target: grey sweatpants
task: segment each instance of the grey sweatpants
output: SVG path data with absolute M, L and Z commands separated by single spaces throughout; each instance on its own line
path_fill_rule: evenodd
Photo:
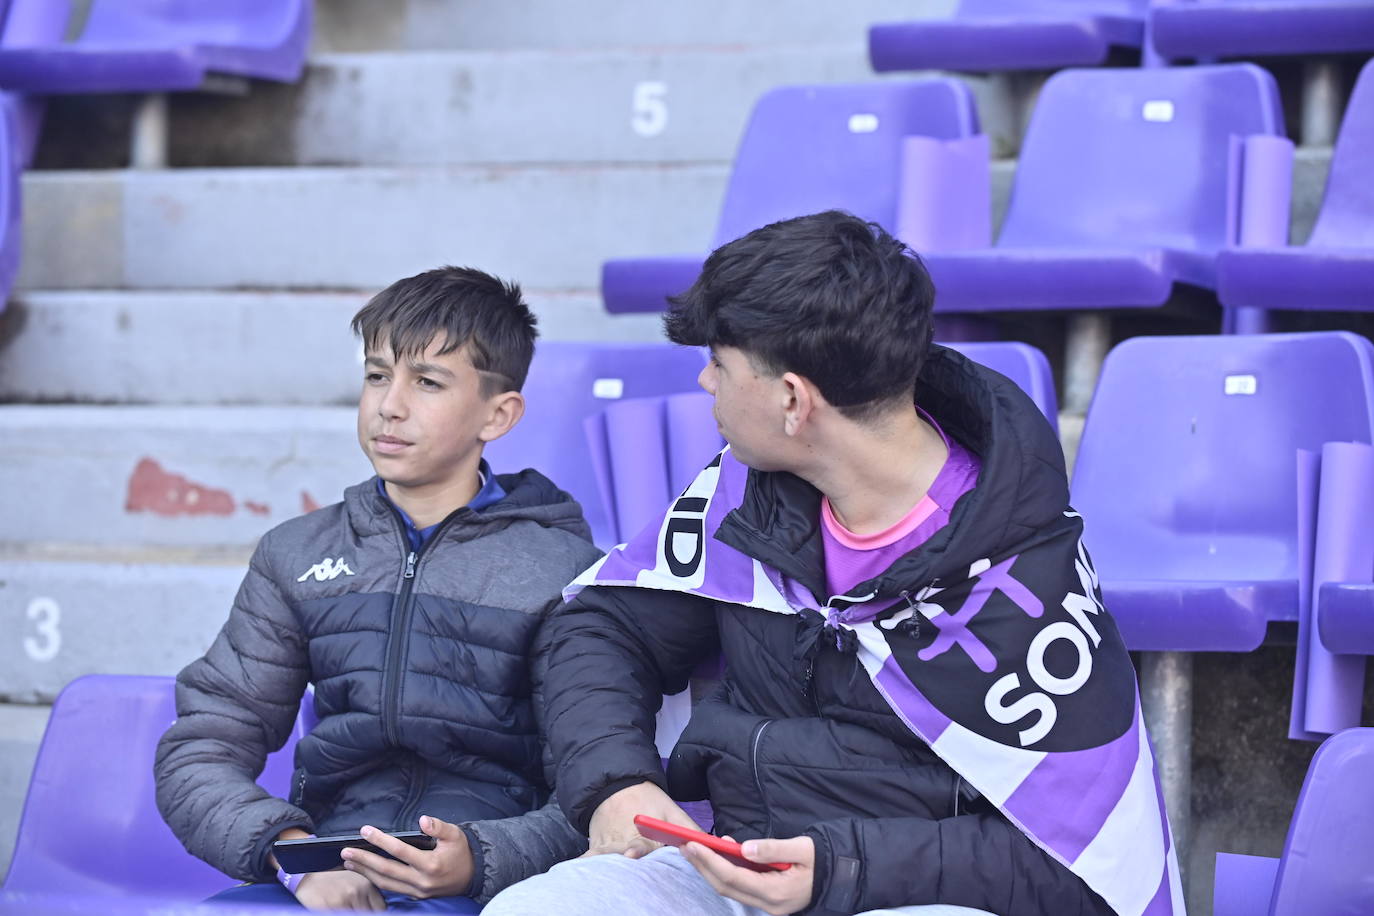
M 483 910 L 483 916 L 654 916 L 768 916 L 763 911 L 719 895 L 675 847 L 663 847 L 638 860 L 614 854 L 569 860 L 557 865 L 544 874 L 524 880 L 499 893 Z M 949 905 L 922 905 L 870 911 L 861 916 L 989 916 L 985 911 Z

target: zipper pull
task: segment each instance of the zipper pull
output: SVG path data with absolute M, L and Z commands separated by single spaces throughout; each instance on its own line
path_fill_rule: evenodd
M 415 573 L 416 555 L 412 550 L 407 556 L 404 574 L 404 578 L 409 579 L 413 578 Z

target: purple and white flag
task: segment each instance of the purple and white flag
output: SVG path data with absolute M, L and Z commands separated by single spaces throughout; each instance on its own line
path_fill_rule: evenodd
M 828 627 L 849 629 L 856 637 L 858 657 L 875 686 L 906 725 L 1037 844 L 1079 876 L 1121 916 L 1184 916 L 1184 899 L 1156 767 L 1140 711 L 1134 672 L 1112 618 L 1103 610 L 1097 578 L 1081 539 L 1082 518 L 1067 508 L 1060 523 L 1036 534 L 1009 555 L 978 559 L 961 578 L 914 584 L 903 600 L 877 602 L 874 595 L 847 595 L 820 602 L 798 583 L 713 537 L 725 516 L 742 503 L 748 471 L 726 448 L 669 508 L 661 520 L 611 552 L 568 587 L 565 598 L 592 584 L 679 591 L 786 615 L 812 608 L 826 617 Z

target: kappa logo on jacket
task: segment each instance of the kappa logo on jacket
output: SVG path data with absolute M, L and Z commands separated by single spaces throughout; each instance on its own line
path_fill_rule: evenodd
M 336 559 L 325 558 L 319 563 L 313 566 L 300 576 L 296 581 L 303 582 L 313 576 L 317 582 L 322 582 L 332 580 L 343 574 L 353 577 L 354 573 L 345 562 L 341 555 Z

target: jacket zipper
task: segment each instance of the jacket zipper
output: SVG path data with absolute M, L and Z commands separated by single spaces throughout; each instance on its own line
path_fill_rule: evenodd
M 397 817 L 394 830 L 405 830 L 416 829 L 411 823 L 416 817 L 416 810 L 427 784 L 428 768 L 424 762 L 417 759 L 413 769 L 413 777 L 410 781 L 410 787 Z
M 307 774 L 303 767 L 297 773 L 290 801 L 294 806 L 301 807 L 303 804 Z
M 772 837 L 772 815 L 767 802 L 758 762 L 758 750 L 764 731 L 772 724 L 773 720 L 769 719 L 758 724 L 755 728 L 751 739 L 750 756 L 750 762 L 758 799 L 763 806 L 766 816 L 765 837 Z
M 383 674 L 382 691 L 383 695 L 382 720 L 385 738 L 390 746 L 399 746 L 398 712 L 402 675 L 399 667 L 409 641 L 409 622 L 412 610 L 412 592 L 418 565 L 429 545 L 438 541 L 452 520 L 466 510 L 460 507 L 442 521 L 426 543 L 417 550 L 410 548 L 405 532 L 405 523 L 396 507 L 387 503 L 396 520 L 406 553 L 400 591 L 393 605 L 390 632 L 388 636 L 387 659 Z

